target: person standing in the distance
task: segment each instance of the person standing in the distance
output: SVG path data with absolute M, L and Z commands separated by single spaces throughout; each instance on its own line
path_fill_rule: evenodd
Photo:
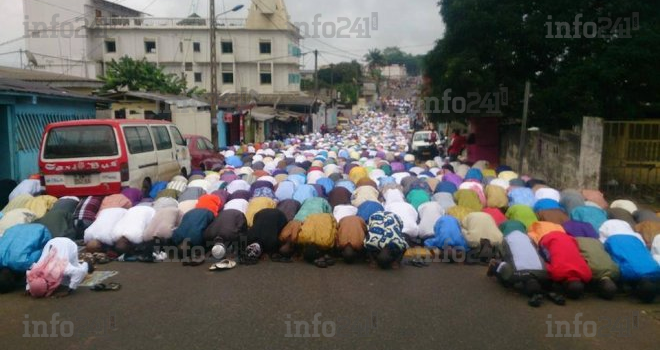
M 453 134 L 451 138 L 450 145 L 448 151 L 449 156 L 451 161 L 457 161 L 458 157 L 462 152 L 466 145 L 466 138 L 462 135 L 458 129 L 454 129 Z

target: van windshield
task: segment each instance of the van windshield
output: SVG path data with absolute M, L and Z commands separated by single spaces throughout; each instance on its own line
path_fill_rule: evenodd
M 50 130 L 47 136 L 43 159 L 105 157 L 114 156 L 118 155 L 118 151 L 116 139 L 114 131 L 111 126 L 103 125 L 83 125 L 79 126 L 58 127 Z
M 414 135 L 414 141 L 429 141 L 431 137 L 431 133 L 418 133 Z

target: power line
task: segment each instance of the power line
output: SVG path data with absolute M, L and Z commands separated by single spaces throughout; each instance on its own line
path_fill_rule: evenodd
M 327 54 L 343 58 L 349 59 L 352 61 L 354 60 L 359 62 L 360 61 L 365 61 L 364 58 L 360 58 L 358 59 L 356 58 L 343 55 L 328 51 L 320 51 L 322 52 L 326 54 Z
M 156 0 L 152 0 L 146 7 L 141 10 L 141 12 L 144 12 L 156 2 Z
M 0 56 L 6 55 L 13 54 L 21 52 L 20 50 L 17 50 L 15 51 L 0 53 Z

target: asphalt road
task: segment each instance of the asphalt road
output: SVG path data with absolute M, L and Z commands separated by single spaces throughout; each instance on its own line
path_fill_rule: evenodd
M 177 263 L 146 264 L 114 262 L 100 266 L 100 270 L 116 270 L 121 272 L 109 280 L 122 283 L 122 290 L 115 292 L 95 292 L 82 288 L 67 298 L 34 300 L 18 292 L 1 296 L 0 338 L 4 349 L 367 349 L 654 349 L 660 344 L 660 303 L 646 306 L 623 294 L 610 303 L 591 296 L 579 301 L 570 301 L 563 308 L 547 302 L 537 310 L 527 306 L 525 298 L 500 286 L 485 276 L 485 267 L 435 263 L 426 268 L 404 267 L 398 270 L 383 271 L 364 265 L 347 266 L 340 262 L 325 270 L 300 262 L 285 264 L 262 262 L 255 266 L 239 266 L 233 270 L 213 273 L 207 270 L 208 264 L 198 267 L 184 267 Z M 548 338 L 547 320 L 573 322 L 578 312 L 582 322 L 596 322 L 597 336 L 587 338 L 593 331 L 590 326 L 578 328 L 582 338 Z M 47 339 L 23 336 L 34 332 L 34 325 L 25 326 L 24 321 L 51 321 L 54 313 L 59 313 L 54 333 L 61 336 Z M 309 326 L 309 335 L 319 334 L 319 338 L 297 338 L 295 321 L 303 336 L 305 324 Z M 74 336 L 68 338 L 60 337 L 70 333 L 71 322 Z M 315 316 L 317 320 L 317 332 L 313 329 Z M 551 333 L 557 333 L 554 324 Z

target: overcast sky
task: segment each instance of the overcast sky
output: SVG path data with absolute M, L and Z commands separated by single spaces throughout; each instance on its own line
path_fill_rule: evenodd
M 352 26 L 358 17 L 360 24 L 364 24 L 364 17 L 372 18 L 372 12 L 378 15 L 378 28 L 369 30 L 370 38 L 357 38 L 355 34 L 344 31 L 352 38 L 330 38 L 306 39 L 302 40 L 303 52 L 317 49 L 322 51 L 319 64 L 323 65 L 328 63 L 346 61 L 354 57 L 361 57 L 371 48 L 384 48 L 388 46 L 400 46 L 404 51 L 416 54 L 427 53 L 433 46 L 435 41 L 444 35 L 444 24 L 441 19 L 436 0 L 285 0 L 292 22 L 297 23 L 310 23 L 310 28 L 316 14 L 321 14 L 320 22 L 334 23 L 338 27 L 346 22 L 339 23 L 337 19 L 343 17 L 349 18 Z M 0 0 L 0 22 L 2 26 L 0 33 L 0 65 L 19 66 L 18 54 L 1 54 L 24 48 L 24 41 L 1 45 L 5 42 L 23 35 L 23 17 L 22 0 Z M 113 0 L 113 1 L 150 14 L 157 17 L 183 17 L 191 13 L 196 4 L 196 12 L 202 16 L 207 16 L 209 0 Z M 249 5 L 249 0 L 217 0 L 218 12 L 224 8 L 229 9 L 238 4 Z M 68 2 L 64 0 L 33 0 L 43 2 L 45 7 L 49 3 L 66 7 Z M 313 68 L 313 55 L 307 55 L 304 60 L 306 68 Z M 247 17 L 247 7 L 230 17 Z M 332 25 L 326 24 L 327 31 L 331 33 Z

